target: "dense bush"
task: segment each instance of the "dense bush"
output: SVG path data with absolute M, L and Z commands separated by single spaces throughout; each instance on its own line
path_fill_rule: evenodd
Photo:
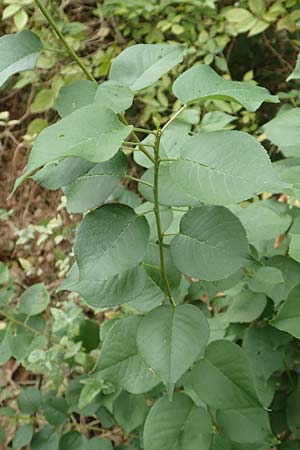
M 291 71 L 297 48 L 299 10 L 297 1 L 247 1 L 235 6 L 209 0 L 177 2 L 106 1 L 99 6 L 90 1 L 79 7 L 80 20 L 67 19 L 68 3 L 59 10 L 52 4 L 37 3 L 55 33 L 51 34 L 33 1 L 7 2 L 3 11 L 4 26 L 14 32 L 0 38 L 0 85 L 25 100 L 29 84 L 33 86 L 26 103 L 25 114 L 17 121 L 2 112 L 3 135 L 26 123 L 26 133 L 21 135 L 25 146 L 32 146 L 25 172 L 15 182 L 14 195 L 31 179 L 50 191 L 61 189 L 64 196 L 58 210 L 66 207 L 72 219 L 70 229 L 82 219 L 76 231 L 74 253 L 68 253 L 59 266 L 63 282 L 50 292 L 42 281 L 20 290 L 9 263 L 0 265 L 0 314 L 3 318 L 0 334 L 0 362 L 4 369 L 14 360 L 30 376 L 25 383 L 11 381 L 2 387 L 0 412 L 3 423 L 0 436 L 5 448 L 55 449 L 238 450 L 298 449 L 300 427 L 299 352 L 300 326 L 300 252 L 299 205 L 300 174 L 299 95 L 300 63 Z M 65 237 L 60 216 L 53 221 L 18 232 L 19 245 L 27 245 L 38 232 L 40 245 L 52 236 L 57 247 Z M 255 78 L 265 83 L 275 94 L 255 83 L 249 57 L 255 64 L 262 56 L 271 66 L 257 69 Z M 102 25 L 98 31 L 85 23 L 90 15 Z M 72 258 L 73 264 L 65 278 L 64 273 Z M 22 262 L 30 277 L 33 269 Z M 233 74 L 244 81 L 231 81 Z M 241 63 L 236 67 L 242 50 Z

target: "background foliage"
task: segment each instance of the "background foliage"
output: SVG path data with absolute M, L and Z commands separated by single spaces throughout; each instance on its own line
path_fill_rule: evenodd
M 206 102 L 194 110 L 192 119 L 187 119 L 195 131 L 206 132 L 227 129 L 248 131 L 264 144 L 283 179 L 293 183 L 293 191 L 273 196 L 266 192 L 234 210 L 244 226 L 253 249 L 253 261 L 241 272 L 223 282 L 181 282 L 179 294 L 205 314 L 213 331 L 211 341 L 223 338 L 245 349 L 256 377 L 257 389 L 269 411 L 270 427 L 276 439 L 270 438 L 270 429 L 254 425 L 239 416 L 218 417 L 214 427 L 224 426 L 235 443 L 233 449 L 258 449 L 256 442 L 265 442 L 258 448 L 298 449 L 300 424 L 299 357 L 299 314 L 295 313 L 295 324 L 288 329 L 280 323 L 280 316 L 268 324 L 280 302 L 289 295 L 289 303 L 297 303 L 300 268 L 299 239 L 298 134 L 299 80 L 285 81 L 294 67 L 299 48 L 300 6 L 297 0 L 277 1 L 251 0 L 238 2 L 205 0 L 173 1 L 107 0 L 103 2 L 48 1 L 47 6 L 70 44 L 80 55 L 97 80 L 105 81 L 113 60 L 124 48 L 135 43 L 185 43 L 188 50 L 183 62 L 156 83 L 137 94 L 135 103 L 128 113 L 129 121 L 141 127 L 152 126 L 153 119 L 162 121 L 179 107 L 171 91 L 171 83 L 181 73 L 198 61 L 210 65 L 225 78 L 260 84 L 279 96 L 281 104 L 264 104 L 258 112 L 245 111 L 240 105 L 219 100 Z M 1 184 L 0 291 L 1 314 L 0 349 L 1 376 L 0 409 L 2 427 L 0 437 L 2 447 L 41 449 L 96 448 L 102 450 L 142 449 L 141 430 L 150 406 L 162 395 L 163 387 L 150 381 L 146 397 L 139 392 L 129 393 L 127 387 L 94 376 L 92 371 L 101 351 L 105 356 L 105 340 L 109 333 L 124 333 L 137 327 L 135 312 L 145 312 L 143 306 L 129 305 L 96 311 L 89 308 L 76 294 L 54 293 L 73 262 L 72 245 L 80 218 L 76 205 L 70 216 L 66 211 L 66 196 L 59 191 L 45 191 L 31 180 L 25 183 L 10 200 L 6 200 L 14 181 L 25 165 L 32 144 L 40 132 L 58 120 L 60 88 L 85 78 L 81 70 L 71 60 L 31 0 L 3 0 L 0 6 L 2 14 L 0 30 L 3 34 L 30 29 L 37 33 L 47 50 L 41 54 L 35 72 L 25 72 L 11 79 L 1 92 L 0 129 Z M 146 208 L 132 178 L 142 175 L 143 169 L 129 158 L 129 177 L 121 185 L 118 179 L 110 197 L 143 212 Z M 191 390 L 190 380 L 182 380 L 186 391 L 199 407 L 204 392 L 215 387 L 198 386 L 198 393 Z M 191 399 L 183 394 L 175 394 L 175 407 L 189 411 Z M 230 427 L 231 421 L 247 431 L 240 442 Z M 165 229 L 172 233 L 172 218 L 167 205 L 164 212 Z M 227 347 L 241 368 L 246 364 L 236 348 Z M 212 449 L 228 448 L 224 442 L 214 442 Z M 224 350 L 215 347 L 211 355 L 220 353 L 220 360 Z M 291 126 L 287 143 L 285 130 L 287 122 Z M 173 211 L 176 222 L 182 213 Z M 165 407 L 162 398 L 155 408 Z M 264 423 L 265 418 L 259 416 L 258 424 Z

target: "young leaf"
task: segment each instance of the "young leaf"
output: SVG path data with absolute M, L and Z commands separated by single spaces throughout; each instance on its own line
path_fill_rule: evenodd
M 176 448 L 176 450 L 209 450 L 212 436 L 212 425 L 210 417 L 207 412 L 203 407 L 196 407 L 192 400 L 186 395 L 182 393 L 175 393 L 172 403 L 166 397 L 160 398 L 151 409 L 144 426 L 144 442 L 145 450 L 172 450 Z
M 231 275 L 240 268 L 245 265 L 248 252 L 248 244 L 245 231 L 241 224 L 235 215 L 225 208 L 220 206 L 205 206 L 194 208 L 184 215 L 180 224 L 180 234 L 171 241 L 171 253 L 175 264 L 179 270 L 185 274 L 205 280 L 212 281 L 223 279 Z
M 48 291 L 43 283 L 38 283 L 30 287 L 21 295 L 20 300 L 19 312 L 27 315 L 34 316 L 39 314 L 45 310 L 50 300 Z
M 300 304 L 299 300 L 300 292 L 300 284 L 298 284 L 290 293 L 285 301 L 279 310 L 278 313 L 274 319 L 270 321 L 270 324 L 282 331 L 289 333 L 298 339 L 300 339 Z
M 62 189 L 67 197 L 67 207 L 68 211 L 75 213 L 85 212 L 102 204 L 106 200 L 122 179 L 126 172 L 127 168 L 127 160 L 123 153 L 119 152 L 112 158 L 104 163 L 96 164 L 83 175 L 80 176 L 75 180 Z
M 17 430 L 12 443 L 12 447 L 14 450 L 18 450 L 29 444 L 32 438 L 33 434 L 33 425 L 31 424 L 24 424 L 26 425 L 21 425 Z
M 167 305 L 160 306 L 143 318 L 139 326 L 137 334 L 137 344 L 139 353 L 151 369 L 156 373 L 166 386 L 170 398 L 173 392 L 174 386 L 180 377 L 189 369 L 206 345 L 209 337 L 209 329 L 207 321 L 201 310 L 192 305 L 185 304 L 174 307 Z
M 57 99 L 56 98 L 55 106 L 60 116 L 64 117 L 78 109 L 91 104 L 94 103 L 95 95 L 97 90 L 97 86 L 94 82 L 87 80 L 77 80 L 77 81 L 62 87 L 59 92 Z
M 110 80 L 118 81 L 124 83 L 129 86 L 131 90 L 136 91 L 143 89 L 152 84 L 171 69 L 182 61 L 183 57 L 184 45 L 152 44 L 137 44 L 126 49 L 113 61 L 109 76 Z
M 100 84 L 97 89 L 95 99 L 95 103 L 103 106 L 112 110 L 116 113 L 124 111 L 131 107 L 133 102 L 134 94 L 132 90 L 128 86 L 120 81 L 111 80 Z
M 97 375 L 101 378 L 106 379 L 116 384 L 131 393 L 136 394 L 147 392 L 159 383 L 159 379 L 151 372 L 146 364 L 139 355 L 137 350 L 136 337 L 137 331 L 141 318 L 136 316 L 131 316 L 118 321 L 112 327 L 104 342 L 102 347 L 99 361 L 97 365 Z
M 263 102 L 269 102 L 276 103 L 279 101 L 277 96 L 270 95 L 267 89 L 249 84 L 244 82 L 239 82 L 227 80 L 218 75 L 215 71 L 205 64 L 201 64 L 189 69 L 178 77 L 173 84 L 173 90 L 174 94 L 182 103 L 189 104 L 205 100 L 226 100 L 236 102 L 240 104 L 249 111 L 254 111 L 258 109 Z
M 42 45 L 40 40 L 37 35 L 27 30 L 14 34 L 5 35 L 0 38 L 0 86 L 2 86 L 8 78 L 16 73 L 34 69 L 34 68 L 42 50 Z
M 35 170 L 42 166 L 47 164 L 69 156 L 76 156 L 95 163 L 107 161 L 115 155 L 123 141 L 130 132 L 133 127 L 123 125 L 112 111 L 97 105 L 89 105 L 73 112 L 55 124 L 43 130 L 37 139 L 31 151 L 26 172 L 16 181 L 15 190 L 19 184 Z M 49 146 L 53 149 L 49 153 Z
M 273 169 L 269 158 L 264 148 L 252 137 L 245 133 L 237 131 L 217 131 L 194 136 L 186 141 L 184 148 L 178 161 L 171 163 L 169 168 L 174 184 L 187 195 L 196 200 L 211 204 L 226 205 L 237 203 L 252 197 L 258 193 L 265 191 L 271 180 L 278 181 L 276 173 Z

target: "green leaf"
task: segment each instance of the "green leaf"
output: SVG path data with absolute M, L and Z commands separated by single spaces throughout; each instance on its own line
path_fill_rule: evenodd
M 39 314 L 45 310 L 49 302 L 50 298 L 47 289 L 43 283 L 38 283 L 30 287 L 21 295 L 20 300 L 19 312 L 27 315 L 34 316 Z
M 21 9 L 14 15 L 13 20 L 17 31 L 21 31 L 26 25 L 29 17 L 27 13 L 24 9 Z
M 231 208 L 234 213 L 239 219 L 243 225 L 247 233 L 248 241 L 256 247 L 261 241 L 274 239 L 285 232 L 289 227 L 292 221 L 291 217 L 288 213 L 288 206 L 272 200 L 267 200 L 263 201 L 255 202 L 244 207 L 238 206 Z M 259 217 L 259 222 L 257 219 Z
M 0 86 L 2 86 L 9 77 L 19 72 L 34 69 L 35 66 L 42 50 L 42 45 L 40 40 L 37 35 L 27 30 L 15 34 L 11 34 L 0 37 Z
M 181 376 L 189 369 L 206 345 L 209 337 L 209 329 L 207 321 L 201 310 L 192 305 L 185 304 L 175 307 L 167 305 L 160 306 L 152 311 L 142 319 L 137 332 L 137 341 L 138 351 L 147 364 L 158 376 L 162 380 L 166 387 L 170 398 L 173 392 L 174 386 Z
M 136 394 L 147 392 L 159 383 L 159 379 L 153 374 L 138 353 L 136 341 L 136 337 L 138 326 L 142 317 L 132 316 L 118 321 L 113 325 L 102 346 L 100 357 L 97 367 L 97 375 L 101 378 L 108 380 L 131 393 Z
M 281 307 L 278 312 L 278 313 L 274 319 L 270 321 L 270 324 L 282 331 L 289 333 L 298 339 L 300 339 L 300 304 L 299 300 L 300 292 L 300 285 L 298 284 L 293 289 L 288 296 L 286 300 Z
M 42 428 L 41 428 L 39 432 L 35 433 L 31 442 L 30 449 L 31 450 L 58 450 L 59 448 L 59 435 L 58 435 L 53 427 L 49 425 L 47 425 Z
M 10 328 L 6 329 L 0 331 L 0 366 L 2 366 L 10 359 L 12 355 L 11 348 L 11 342 L 13 337 L 12 332 Z
M 83 450 L 114 450 L 113 448 L 112 441 L 108 439 L 103 438 L 99 438 L 98 436 L 96 437 L 88 440 L 88 441 L 86 445 Z M 131 449 L 126 449 L 129 450 Z
M 171 253 L 175 264 L 180 271 L 187 275 L 210 281 L 226 278 L 231 275 L 246 264 L 246 260 L 248 253 L 248 244 L 245 231 L 238 219 L 226 208 L 219 206 L 205 206 L 194 208 L 184 215 L 180 224 L 180 234 L 171 241 Z
M 33 425 L 31 424 L 27 424 L 20 426 L 17 430 L 14 437 L 12 445 L 14 450 L 18 450 L 29 444 L 32 438 L 33 434 Z
M 41 401 L 41 393 L 38 389 L 30 387 L 25 387 L 27 388 L 22 389 L 17 401 L 18 401 L 18 405 L 22 413 L 27 414 L 33 414 L 39 410 L 40 409 Z
M 224 409 L 217 411 L 216 418 L 218 423 L 226 436 L 233 441 L 244 444 L 258 443 L 270 443 L 270 447 L 275 440 L 272 435 L 267 412 L 262 408 L 240 408 L 238 409 L 230 408 L 228 409 Z
M 56 397 L 54 392 L 49 392 L 43 400 L 42 405 L 43 412 L 46 419 L 52 426 L 58 427 L 65 423 L 68 417 L 68 406 L 66 400 L 62 397 Z
M 66 278 L 56 291 L 59 292 L 65 290 L 72 292 L 76 292 L 80 294 L 91 308 L 101 308 L 107 306 L 114 306 L 125 303 L 131 302 L 141 295 L 146 285 L 147 277 L 146 273 L 143 267 L 139 265 L 125 271 L 120 274 L 113 275 L 105 280 L 80 279 L 78 267 L 76 262 L 71 268 Z
M 254 293 L 248 290 L 244 290 L 233 297 L 228 297 L 229 303 L 229 307 L 225 314 L 224 318 L 227 322 L 232 323 L 249 323 L 257 319 L 263 312 L 265 308 L 267 303 L 267 299 L 265 295 L 261 293 L 259 294 Z
M 221 130 L 223 129 L 229 124 L 233 121 L 236 120 L 236 117 L 221 111 L 210 111 L 212 112 L 207 112 L 204 116 L 201 122 L 200 128 L 201 132 L 209 132 Z
M 158 244 L 149 243 L 147 249 L 146 255 L 143 262 L 145 265 L 145 269 L 148 274 L 154 282 L 158 285 L 161 290 L 165 290 L 165 285 L 160 270 L 160 263 L 159 248 Z M 181 274 L 175 266 L 172 260 L 169 247 L 164 246 L 164 256 L 165 268 L 171 290 L 179 286 L 181 279 Z
M 13 3 L 6 7 L 5 7 L 2 13 L 2 19 L 5 20 L 10 17 L 11 17 L 19 11 L 21 7 L 19 4 Z
M 67 198 L 67 204 L 66 206 L 69 212 L 78 213 L 85 212 L 102 204 L 106 200 L 122 179 L 126 172 L 127 168 L 127 158 L 119 151 L 113 158 L 103 163 L 98 163 L 85 173 L 77 178 L 71 183 L 64 187 L 63 190 Z
M 113 409 L 114 407 L 114 417 L 116 421 L 124 430 L 128 434 L 134 430 L 138 427 L 143 424 L 148 410 L 147 404 L 145 400 L 143 395 L 133 395 L 123 391 L 114 402 Z
M 9 270 L 7 266 L 2 262 L 0 260 L 0 284 L 4 284 L 8 282 L 9 280 Z
M 151 409 L 144 426 L 144 442 L 145 450 L 209 450 L 212 436 L 212 425 L 210 417 L 203 407 L 197 407 L 189 397 L 182 393 L 175 393 L 172 403 L 165 397 L 158 400 Z
M 0 444 L 4 444 L 2 443 L 4 442 L 6 438 L 6 434 L 4 429 L 0 424 Z
M 33 179 L 40 184 L 45 188 L 51 190 L 55 190 L 67 185 L 71 183 L 79 177 L 86 173 L 96 165 L 91 162 L 82 159 L 78 157 L 69 157 L 59 161 L 55 162 L 47 165 L 31 177 Z
M 290 74 L 287 79 L 287 81 L 293 80 L 295 79 L 299 79 L 300 77 L 300 52 L 297 57 L 296 64 L 294 69 Z
M 288 426 L 291 431 L 294 431 L 300 428 L 300 411 L 299 407 L 300 399 L 300 391 L 296 390 L 288 397 L 287 402 L 287 422 Z
M 285 288 L 283 274 L 278 268 L 265 266 L 260 268 L 259 268 L 252 278 L 250 278 L 248 282 L 248 286 L 251 291 L 261 293 L 265 293 L 268 297 L 273 298 L 276 304 L 278 297 L 278 295 L 281 299 L 284 294 Z
M 55 106 L 60 116 L 64 117 L 78 109 L 83 107 L 94 103 L 95 95 L 97 90 L 97 86 L 94 82 L 87 80 L 77 80 L 72 83 L 62 87 L 59 92 L 58 96 L 56 100 Z
M 154 204 L 150 202 L 144 202 L 135 209 L 136 214 L 145 214 L 145 217 L 149 225 L 150 229 L 150 236 L 149 241 L 157 241 L 157 232 L 155 216 L 154 211 Z M 173 220 L 173 212 L 170 207 L 166 207 L 160 206 L 161 226 L 162 232 L 165 232 L 171 224 Z
M 152 44 L 137 44 L 126 49 L 113 61 L 109 76 L 110 80 L 118 81 L 126 84 L 134 91 L 140 90 L 152 84 L 171 69 L 182 61 L 184 45 Z
M 291 339 L 289 335 L 269 326 L 265 326 L 261 328 L 257 328 L 253 327 L 246 330 L 243 341 L 243 347 L 247 353 L 253 365 L 256 375 L 260 375 L 266 379 L 269 379 L 274 372 L 281 369 L 284 363 L 285 347 Z
M 273 119 L 265 124 L 263 127 L 264 132 L 270 141 L 278 147 L 283 152 L 285 156 L 294 156 L 292 157 L 300 156 L 300 131 L 299 127 L 300 119 L 300 108 L 294 108 L 287 111 L 283 112 L 279 114 Z
M 300 271 L 300 264 L 288 257 L 284 256 L 276 256 L 268 259 L 268 265 L 274 267 L 278 268 L 282 273 L 284 280 L 284 288 L 283 293 L 279 291 L 278 296 L 276 296 L 275 304 L 278 305 L 281 300 L 286 299 L 288 295 L 295 286 L 299 283 Z
M 173 167 L 169 164 L 161 163 L 160 166 L 158 181 L 159 187 L 159 201 L 160 205 L 165 206 L 194 206 L 199 204 L 200 202 L 198 199 L 194 198 L 193 194 L 185 192 L 179 184 L 170 175 L 170 168 Z M 152 188 L 140 183 L 138 187 L 140 194 L 147 200 L 153 203 L 154 199 L 153 194 L 153 190 Z M 148 182 L 153 183 L 154 171 L 152 167 L 151 169 L 147 170 L 141 178 L 144 181 Z
M 80 292 L 90 306 L 97 307 L 118 305 L 134 299 L 142 290 L 145 284 L 145 280 L 141 274 L 142 268 L 138 266 L 145 254 L 149 236 L 149 227 L 145 217 L 136 215 L 130 207 L 118 204 L 108 204 L 87 214 L 79 227 L 75 241 L 74 252 L 78 266 L 79 274 L 74 273 L 74 283 L 70 280 L 60 288 Z M 134 290 L 134 282 L 137 278 L 137 288 Z
M 30 107 L 30 112 L 35 114 L 36 113 L 43 112 L 53 107 L 54 103 L 54 94 L 52 90 L 53 89 L 43 89 L 38 92 L 38 93 L 34 99 Z
M 265 191 L 270 182 L 278 180 L 265 149 L 252 137 L 245 133 L 237 131 L 215 131 L 194 136 L 186 141 L 181 156 L 178 160 L 170 164 L 170 173 L 176 187 L 195 200 L 213 204 L 226 205 L 237 203 L 252 197 L 258 193 Z
M 166 297 L 166 293 L 158 287 L 158 285 L 147 275 L 145 284 L 144 288 L 140 294 L 133 300 L 128 303 L 128 306 L 134 308 L 135 312 L 142 314 L 144 314 L 152 310 L 161 304 L 162 304 Z
M 256 407 L 260 407 L 260 402 L 258 398 L 254 383 L 254 379 L 251 366 L 245 351 L 235 344 L 226 340 L 217 340 L 208 345 L 204 358 L 196 363 L 192 370 L 190 380 L 192 386 L 200 398 L 211 407 L 217 409 L 226 409 Z
M 61 436 L 59 443 L 59 450 L 83 450 L 87 449 L 87 440 L 85 436 L 81 433 L 77 431 L 69 431 Z
M 132 106 L 134 95 L 133 91 L 125 84 L 119 81 L 111 80 L 101 83 L 98 87 L 96 93 L 95 99 L 95 103 L 99 104 L 112 110 L 116 113 L 119 113 L 128 109 Z
M 201 64 L 193 67 L 180 75 L 175 81 L 173 85 L 173 93 L 182 103 L 189 104 L 200 101 L 207 100 L 224 100 L 236 102 L 240 104 L 249 111 L 256 111 L 264 101 L 275 103 L 279 101 L 277 96 L 270 95 L 267 89 L 249 84 L 244 82 L 239 82 L 227 80 L 218 75 L 215 71 L 205 64 Z
M 26 172 L 16 181 L 15 190 L 19 184 L 35 170 L 42 166 L 47 164 L 69 156 L 77 156 L 83 159 L 96 163 L 107 161 L 115 155 L 123 141 L 130 132 L 133 127 L 123 125 L 112 111 L 104 108 L 98 105 L 89 105 L 73 112 L 55 124 L 50 126 L 42 131 L 35 142 L 31 151 Z

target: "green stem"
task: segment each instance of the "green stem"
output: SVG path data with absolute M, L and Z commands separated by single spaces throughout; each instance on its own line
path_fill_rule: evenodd
M 159 251 L 160 261 L 160 268 L 169 301 L 173 307 L 176 307 L 176 304 L 172 294 L 170 286 L 165 267 L 164 253 L 163 238 L 164 237 L 162 232 L 161 223 L 159 203 L 159 175 L 160 153 L 160 146 L 161 132 L 159 129 L 156 136 L 154 152 L 154 180 L 153 185 L 154 207 L 154 212 L 156 221 L 156 225 L 158 238 Z
M 129 179 L 133 181 L 135 181 L 139 183 L 141 183 L 153 189 L 153 185 L 150 183 L 135 177 L 129 175 L 125 175 L 125 178 Z
M 96 80 L 81 61 L 77 54 L 74 51 L 70 46 L 54 20 L 47 10 L 47 9 L 43 4 L 41 0 L 34 0 L 36 4 L 58 37 L 70 55 L 82 70 L 84 72 L 88 79 L 96 83 L 97 84 Z
M 156 132 L 155 131 L 142 128 L 140 128 L 134 127 L 134 131 L 139 132 L 145 133 L 148 134 L 152 134 L 156 136 Z
M 154 145 L 145 143 L 139 143 L 131 141 L 124 141 L 124 144 L 127 145 L 139 146 L 148 147 L 154 148 Z
M 131 132 L 131 133 L 136 143 L 137 142 L 140 146 L 140 150 L 147 156 L 150 161 L 154 164 L 154 159 L 150 154 L 145 148 L 138 137 L 134 131 Z M 126 119 L 124 115 L 125 114 L 119 113 L 118 116 L 119 120 L 125 125 L 128 126 L 129 124 Z
M 70 55 L 86 75 L 88 79 L 98 84 L 96 80 L 81 61 L 79 57 L 68 43 L 52 17 L 48 12 L 46 8 L 40 0 L 34 0 L 36 4 L 52 28 L 58 37 L 59 38 Z M 140 146 L 142 151 L 152 162 L 154 165 L 154 160 L 145 148 L 143 144 L 141 144 L 140 140 L 134 131 L 131 132 L 132 135 L 135 140 Z M 129 125 L 125 117 L 121 112 L 118 115 L 119 120 L 125 125 L 127 126 Z M 148 133 L 155 134 L 155 132 L 146 129 L 134 128 L 135 131 L 140 131 L 144 133 Z
M 33 333 L 37 335 L 41 335 L 40 334 L 37 330 L 22 322 L 6 313 L 5 311 L 1 310 L 0 311 L 0 315 L 4 316 L 5 318 L 11 322 L 23 327 L 24 328 Z
M 162 134 L 169 126 L 172 122 L 176 120 L 179 115 L 187 108 L 187 105 L 185 104 L 175 113 L 174 114 L 164 126 L 161 131 Z

